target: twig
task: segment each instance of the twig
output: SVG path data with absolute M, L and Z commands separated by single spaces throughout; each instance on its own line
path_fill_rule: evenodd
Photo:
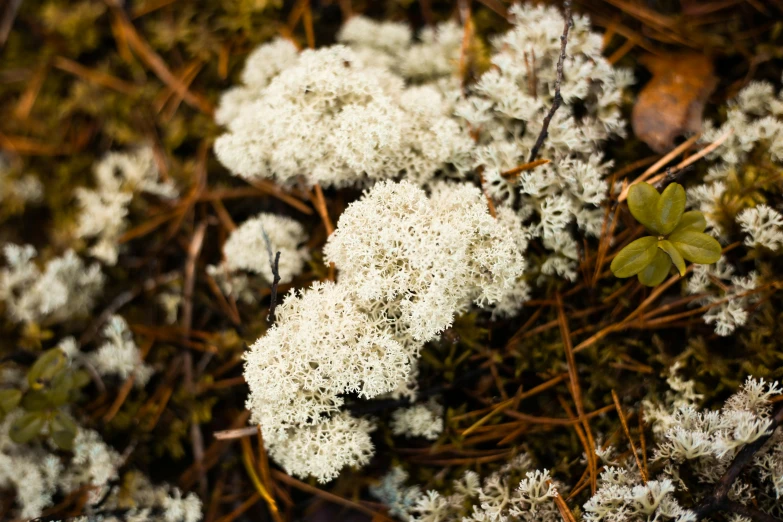
M 771 418 L 771 423 L 768 433 L 751 443 L 743 447 L 736 456 L 727 470 L 718 482 L 718 487 L 693 510 L 697 520 L 702 519 L 716 512 L 727 510 L 749 517 L 758 522 L 780 522 L 777 518 L 748 507 L 729 501 L 728 495 L 735 481 L 748 464 L 752 461 L 756 454 L 772 436 L 777 427 L 783 422 L 783 405 L 779 405 Z
M 544 120 L 541 131 L 531 151 L 528 161 L 529 163 L 535 160 L 548 134 L 548 128 L 552 119 L 562 102 L 562 98 L 560 90 L 563 76 L 563 66 L 566 55 L 566 50 L 568 34 L 571 26 L 573 25 L 571 4 L 571 0 L 566 0 L 564 7 L 565 20 L 563 33 L 560 38 L 561 42 L 561 50 L 557 65 L 557 73 L 555 85 L 555 93 L 552 105 Z
M 213 433 L 215 439 L 220 440 L 230 440 L 240 438 L 253 436 L 257 433 L 257 429 L 254 425 L 249 427 L 219 431 Z
M 188 246 L 187 255 L 184 271 L 184 278 L 182 304 L 181 325 L 184 333 L 183 337 L 188 337 L 192 326 L 193 304 L 193 295 L 195 284 L 195 273 L 197 260 L 203 246 L 207 225 L 207 221 L 202 221 L 197 227 Z M 204 454 L 203 438 L 198 422 L 192 421 L 190 427 L 190 434 L 194 458 L 199 472 L 199 487 L 202 499 L 206 497 L 208 487 L 206 475 L 206 471 L 203 466 Z M 191 351 L 187 350 L 183 355 L 183 371 L 185 375 L 185 388 L 191 397 L 195 396 L 195 387 L 193 379 L 193 364 Z
M 262 233 L 265 243 L 272 274 L 273 274 L 273 279 L 271 287 L 271 296 L 269 312 L 267 318 L 268 323 L 271 325 L 275 323 L 275 309 L 277 305 L 277 295 L 279 283 L 281 279 L 279 273 L 279 261 L 281 252 L 277 251 L 273 258 L 271 243 L 267 233 L 262 228 Z

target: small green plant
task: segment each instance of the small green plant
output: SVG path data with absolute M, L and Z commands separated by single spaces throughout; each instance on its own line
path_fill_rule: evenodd
M 637 275 L 639 282 L 647 286 L 658 286 L 667 276 L 673 263 L 682 276 L 686 272 L 685 260 L 700 264 L 711 264 L 717 262 L 721 254 L 721 246 L 715 239 L 704 232 L 707 224 L 703 214 L 698 211 L 684 212 L 686 201 L 686 192 L 680 184 L 672 183 L 661 194 L 649 183 L 638 183 L 630 187 L 628 194 L 628 205 L 632 215 L 640 223 L 653 235 L 635 240 L 620 251 L 611 264 L 611 270 L 617 278 L 626 278 Z
M 12 423 L 9 432 L 10 439 L 17 443 L 25 443 L 43 434 L 46 427 L 49 436 L 58 448 L 71 451 L 77 431 L 77 423 L 61 408 L 75 399 L 80 389 L 89 384 L 89 376 L 85 371 L 71 368 L 65 353 L 57 347 L 43 353 L 31 367 L 27 374 L 29 390 L 25 393 L 17 389 L 0 390 L 0 417 L 4 416 L 20 405 L 26 411 Z

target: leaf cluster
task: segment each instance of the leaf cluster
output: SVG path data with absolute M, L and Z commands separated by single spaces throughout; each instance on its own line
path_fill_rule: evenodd
M 64 450 L 72 450 L 78 427 L 72 417 L 62 408 L 75 400 L 80 390 L 90 382 L 89 376 L 85 371 L 71 367 L 66 354 L 60 348 L 53 348 L 40 355 L 27 372 L 28 390 L 10 389 L 0 390 L 0 416 L 4 416 L 20 405 L 26 411 L 10 425 L 9 436 L 15 442 L 21 444 L 26 443 L 44 434 L 48 434 L 56 446 Z
M 673 264 L 682 276 L 686 270 L 685 260 L 700 264 L 711 264 L 717 262 L 721 254 L 721 246 L 714 238 L 705 233 L 706 223 L 704 215 L 698 211 L 685 212 L 686 200 L 685 190 L 680 184 L 672 183 L 661 194 L 649 183 L 636 183 L 628 191 L 628 206 L 634 218 L 653 234 L 634 241 L 621 250 L 611 263 L 611 270 L 617 278 L 625 278 L 637 275 L 639 282 L 647 286 L 657 286 L 667 277 Z

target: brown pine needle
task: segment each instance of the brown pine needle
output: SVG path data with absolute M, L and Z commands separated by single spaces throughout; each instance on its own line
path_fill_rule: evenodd
M 638 413 L 639 433 L 640 439 L 640 443 L 642 455 L 642 462 L 645 476 L 649 477 L 648 465 L 647 460 L 647 451 L 645 433 L 645 425 L 643 415 L 643 409 L 640 409 Z
M 135 19 L 160 9 L 177 1 L 178 0 L 149 0 L 139 5 L 135 6 L 131 13 L 131 18 Z
M 585 415 L 574 354 L 573 348 L 567 321 L 564 311 L 561 294 L 557 292 L 556 297 L 558 312 L 558 320 L 565 351 L 571 386 L 571 391 L 577 410 L 578 416 L 582 423 L 588 443 L 587 459 L 591 469 L 591 488 L 594 494 L 597 487 L 597 467 L 595 451 L 595 443 L 593 439 L 589 423 Z
M 162 81 L 182 97 L 183 101 L 207 115 L 212 116 L 214 112 L 214 108 L 210 102 L 203 97 L 190 91 L 170 70 L 165 62 L 139 34 L 125 13 L 122 7 L 118 4 L 118 0 L 104 0 L 112 11 L 117 26 L 128 46 L 132 48 L 142 60 L 158 77 Z
M 243 463 L 247 473 L 257 491 L 267 504 L 270 513 L 276 522 L 282 522 L 282 519 L 278 511 L 277 504 L 275 500 L 264 485 L 256 472 L 255 468 L 253 451 L 249 439 L 243 438 L 241 440 L 243 459 Z
M 39 141 L 28 137 L 7 135 L 0 133 L 0 146 L 2 149 L 9 150 L 19 155 L 42 156 L 51 156 L 64 155 L 69 153 L 69 148 L 65 146 L 56 145 Z
M 635 460 L 638 468 L 642 476 L 642 480 L 646 484 L 648 479 L 646 471 L 640 461 L 636 447 L 627 424 L 627 420 L 624 414 L 618 397 L 615 390 L 613 388 L 611 392 L 612 394 L 613 400 L 625 434 L 628 440 Z
M 325 491 L 300 481 L 278 470 L 272 470 L 272 474 L 275 479 L 288 485 L 309 493 L 313 494 L 330 502 L 356 510 L 373 517 L 373 521 L 384 522 L 394 522 L 391 518 L 380 512 L 368 508 L 361 504 L 339 496 Z
M 639 177 L 629 184 L 624 187 L 618 199 L 619 202 L 626 201 L 629 188 L 633 185 L 647 180 L 649 177 L 654 175 L 657 171 L 676 157 L 690 148 L 700 138 L 701 134 L 698 133 L 678 146 L 668 153 L 642 173 Z
M 259 469 L 263 483 L 269 492 L 274 491 L 274 484 L 272 481 L 267 452 L 266 451 L 261 428 L 260 423 L 257 427 L 257 432 L 259 456 Z
M 245 512 L 262 499 L 261 495 L 257 492 L 254 492 L 250 497 L 234 510 L 228 514 L 218 519 L 217 522 L 231 522 L 242 515 Z
M 733 133 L 733 129 L 728 129 L 725 133 L 720 136 L 714 141 L 696 153 L 690 156 L 678 164 L 668 171 L 660 174 L 649 180 L 649 184 L 655 184 L 661 181 L 667 177 L 673 175 L 689 166 L 708 154 L 713 151 L 729 138 Z
M 564 522 L 577 522 L 572 512 L 560 494 L 559 493 L 554 497 L 554 501 L 557 506 L 562 518 L 563 518 Z M 547 481 L 547 484 L 551 486 L 551 481 Z
M 49 65 L 48 60 L 41 65 L 39 65 L 31 79 L 27 84 L 27 87 L 16 105 L 14 112 L 14 117 L 20 120 L 24 120 L 28 118 L 38 96 L 48 72 Z
M 315 184 L 314 189 L 314 195 L 311 195 L 312 201 L 324 224 L 328 237 L 335 231 L 331 220 L 329 216 L 323 192 L 319 184 Z
M 312 215 L 312 209 L 299 199 L 285 192 L 277 185 L 267 180 L 259 179 L 255 179 L 253 180 L 247 179 L 246 182 L 259 191 L 263 192 L 276 198 L 304 213 L 308 215 Z
M 501 177 L 508 179 L 515 179 L 520 173 L 531 170 L 539 166 L 547 164 L 552 161 L 548 159 L 538 159 L 533 161 L 523 164 L 508 170 L 500 173 Z
M 315 49 L 315 38 L 313 26 L 312 12 L 310 2 L 310 0 L 306 0 L 303 15 L 303 24 L 305 29 L 306 37 L 307 42 L 310 49 Z
M 470 0 L 458 0 L 458 10 L 463 26 L 463 36 L 460 49 L 459 66 L 459 74 L 464 87 L 468 81 L 469 63 L 469 55 L 470 46 L 473 35 L 473 25 L 470 8 Z
M 136 92 L 136 86 L 130 83 L 103 72 L 88 68 L 76 62 L 64 57 L 59 56 L 54 58 L 53 63 L 54 67 L 90 82 L 127 95 L 131 95 Z
M 609 63 L 614 65 L 636 46 L 636 43 L 632 40 L 628 39 L 625 43 L 607 58 L 607 60 Z
M 485 183 L 483 176 L 484 175 L 480 175 L 480 179 L 481 187 L 483 193 L 487 201 L 488 209 L 490 214 L 493 218 L 497 217 L 496 207 L 491 197 L 484 187 Z
M 327 237 L 331 235 L 334 231 L 334 227 L 329 216 L 323 192 L 319 184 L 316 183 L 314 187 L 314 192 L 310 196 L 311 200 L 323 223 L 326 230 Z M 329 263 L 329 280 L 334 281 L 336 276 L 335 272 L 336 270 L 334 263 Z
M 297 0 L 296 4 L 294 5 L 289 14 L 287 21 L 287 27 L 291 32 L 295 28 L 303 14 L 307 4 L 309 3 L 309 0 Z
M 477 421 L 472 425 L 461 433 L 462 436 L 466 436 L 475 431 L 476 429 L 484 424 L 494 416 L 506 408 L 512 405 L 517 399 L 515 398 L 510 398 L 500 403 L 496 406 L 486 415 Z

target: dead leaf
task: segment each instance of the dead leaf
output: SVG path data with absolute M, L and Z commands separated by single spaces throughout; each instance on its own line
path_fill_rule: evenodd
M 645 55 L 640 62 L 651 71 L 653 77 L 640 93 L 632 113 L 632 126 L 636 135 L 657 153 L 664 153 L 673 148 L 677 137 L 701 131 L 702 115 L 706 101 L 717 85 L 717 81 L 711 60 L 703 55 L 686 53 L 666 56 Z

